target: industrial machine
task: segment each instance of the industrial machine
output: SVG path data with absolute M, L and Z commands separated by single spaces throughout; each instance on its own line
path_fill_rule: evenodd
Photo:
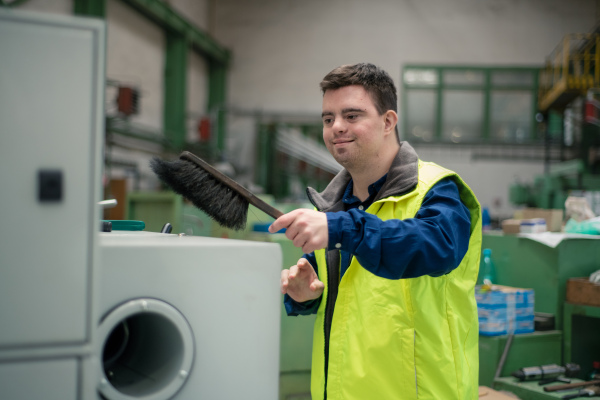
M 99 393 L 109 400 L 148 399 L 277 399 L 279 378 L 280 302 L 279 284 L 281 265 L 281 251 L 278 244 L 147 232 L 113 232 L 100 234 L 100 303 L 101 316 L 98 331 L 97 354 L 101 355 L 101 367 L 96 377 Z
M 276 399 L 278 394 L 279 366 L 281 248 L 276 244 L 147 232 L 118 231 L 100 232 L 101 209 L 102 144 L 104 137 L 104 79 L 105 23 L 99 20 L 0 9 L 0 170 L 2 218 L 8 227 L 0 232 L 0 399 L 102 400 Z

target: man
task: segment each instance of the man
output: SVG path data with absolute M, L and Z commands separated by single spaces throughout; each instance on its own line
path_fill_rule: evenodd
M 421 161 L 408 143 L 399 141 L 397 134 L 396 90 L 390 75 L 372 64 L 358 64 L 338 67 L 325 76 L 321 84 L 323 95 L 323 139 L 330 153 L 344 168 L 321 194 L 310 188 L 306 191 L 316 210 L 298 209 L 282 216 L 271 225 L 271 233 L 286 227 L 286 236 L 306 254 L 297 264 L 282 272 L 281 287 L 288 315 L 317 314 L 313 338 L 311 390 L 313 399 L 451 399 L 462 400 L 478 398 L 478 322 L 474 291 L 478 270 L 481 242 L 481 211 L 476 197 L 458 175 L 435 164 Z

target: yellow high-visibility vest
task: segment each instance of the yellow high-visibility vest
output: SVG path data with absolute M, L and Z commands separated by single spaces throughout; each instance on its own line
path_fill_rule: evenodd
M 451 176 L 458 187 L 462 202 L 468 207 L 471 217 L 471 230 L 468 251 L 458 267 L 448 274 L 439 277 L 423 276 L 416 278 L 394 280 L 378 277 L 361 266 L 355 256 L 340 282 L 331 325 L 327 371 L 325 377 L 325 310 L 328 296 L 326 254 L 324 249 L 315 252 L 320 280 L 326 285 L 315 323 L 313 344 L 311 390 L 313 400 L 324 399 L 327 386 L 327 400 L 387 400 L 405 399 L 468 400 L 478 398 L 478 320 L 474 289 L 478 273 L 482 238 L 480 205 L 472 191 L 457 174 L 433 163 L 418 161 L 418 182 L 415 189 L 402 196 L 384 198 L 372 204 L 366 211 L 384 220 L 412 218 L 416 215 L 427 192 L 441 179 Z

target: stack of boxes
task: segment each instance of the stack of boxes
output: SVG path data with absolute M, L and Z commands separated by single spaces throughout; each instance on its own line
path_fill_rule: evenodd
M 515 212 L 515 218 L 502 221 L 502 229 L 505 234 L 533 233 L 550 232 L 561 232 L 563 229 L 563 209 L 552 209 L 526 208 Z
M 476 302 L 477 302 L 479 323 L 479 335 L 490 336 L 503 335 L 511 333 L 517 334 L 524 333 L 530 333 L 534 331 L 534 293 L 533 289 L 527 289 L 496 285 L 494 285 L 490 288 L 483 286 L 477 286 L 475 290 Z

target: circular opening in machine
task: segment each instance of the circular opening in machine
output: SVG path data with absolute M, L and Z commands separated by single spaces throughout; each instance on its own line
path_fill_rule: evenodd
M 135 398 L 168 399 L 179 390 L 188 376 L 193 358 L 193 343 L 189 326 L 181 314 L 169 305 L 155 300 L 136 300 L 128 303 L 111 312 L 101 325 L 105 332 L 101 353 L 103 374 L 99 389 L 105 397 L 112 400 Z

